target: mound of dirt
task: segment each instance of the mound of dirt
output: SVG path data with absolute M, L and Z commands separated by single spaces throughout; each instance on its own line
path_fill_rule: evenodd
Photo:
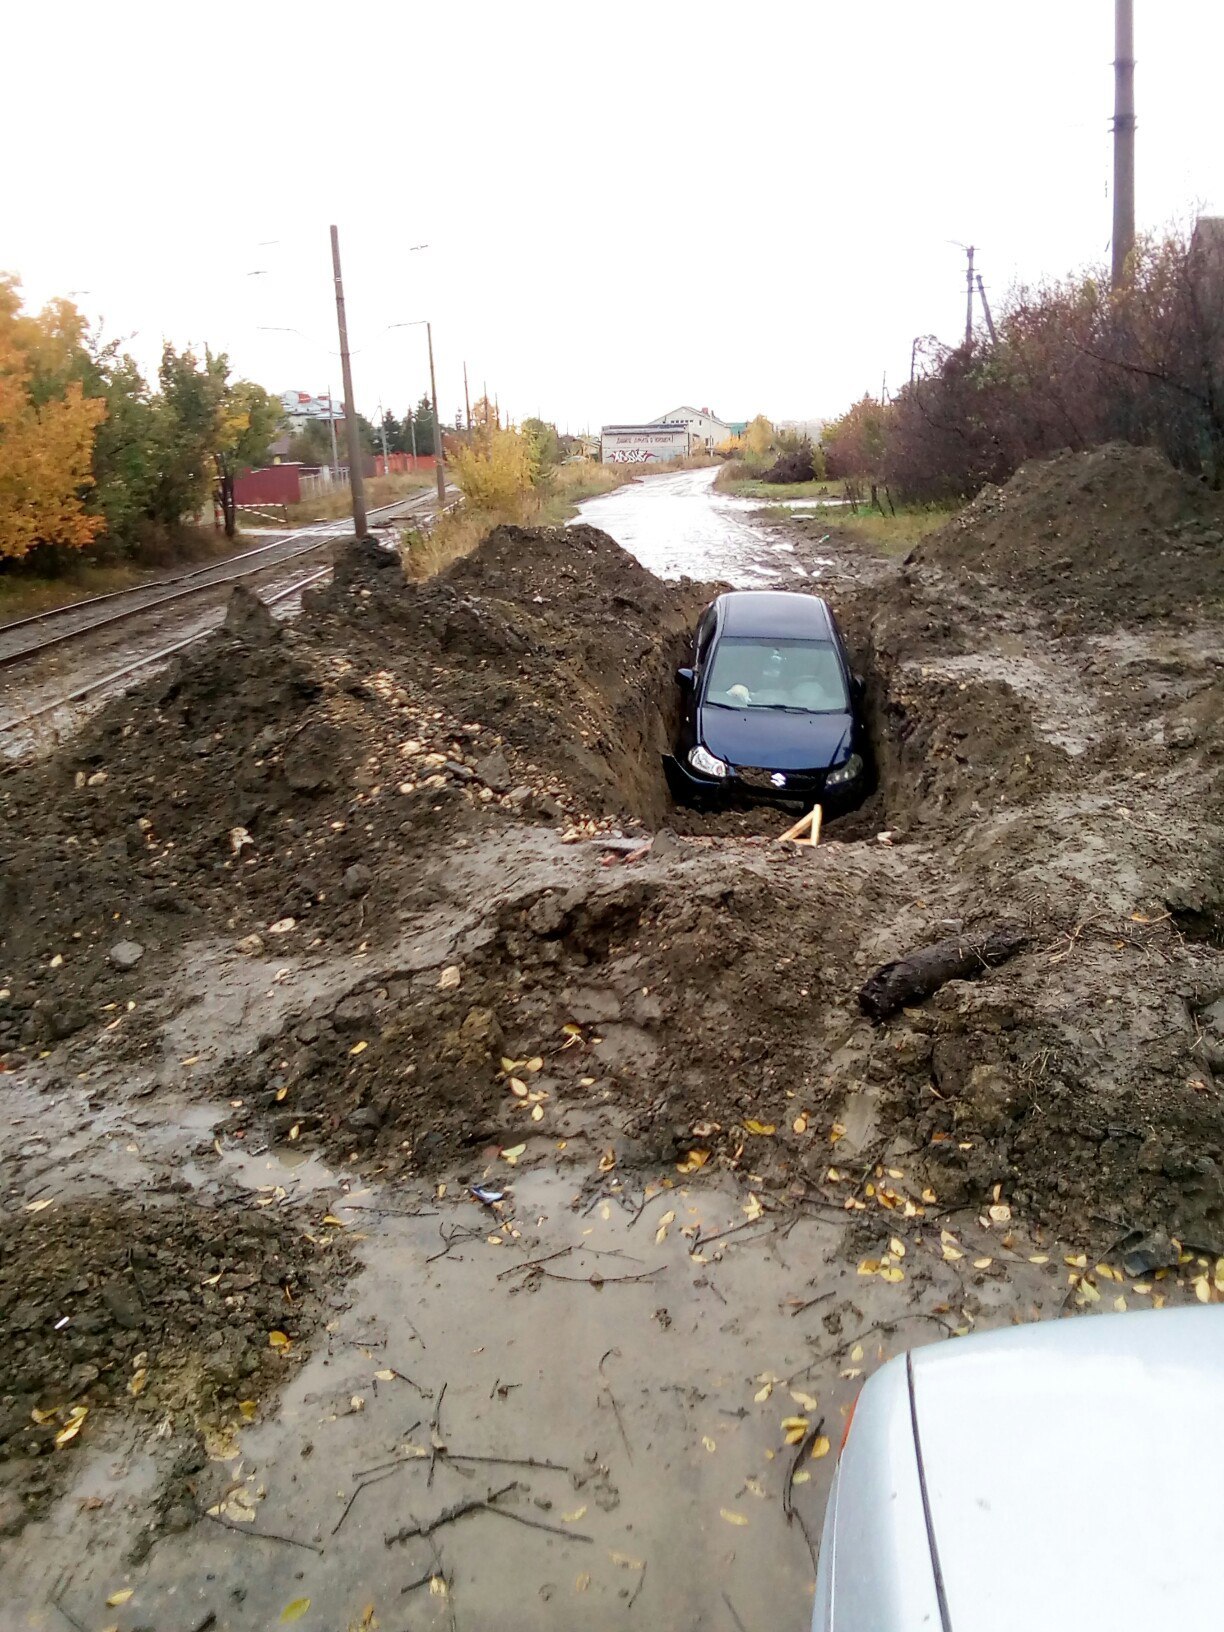
M 123 1200 L 59 1203 L 11 1218 L 0 1263 L 0 1345 L 4 1354 L 4 1382 L 0 1410 L 0 1514 L 10 1531 L 38 1511 L 63 1477 L 66 1462 L 92 1439 L 95 1422 L 108 1413 L 125 1412 L 198 1436 L 224 1433 L 227 1424 L 246 1419 L 307 1351 L 309 1339 L 331 1297 L 334 1279 L 352 1269 L 351 1254 L 324 1231 L 310 1239 L 292 1219 L 271 1210 L 172 1202 L 138 1208 Z
M 408 584 L 386 551 L 355 544 L 338 561 L 333 585 L 307 597 L 306 616 L 294 627 L 277 624 L 251 595 L 237 591 L 222 631 L 159 678 L 113 703 L 49 762 L 8 773 L 0 786 L 0 940 L 5 950 L 0 1048 L 18 1050 L 71 1036 L 133 984 L 131 959 L 147 958 L 142 975 L 190 936 L 219 928 L 237 940 L 292 934 L 283 946 L 386 938 L 439 833 L 506 820 L 664 820 L 669 807 L 659 756 L 671 741 L 675 662 L 710 588 L 657 581 L 602 532 L 576 529 L 498 529 L 477 550 L 425 585 Z
M 1155 449 L 1112 444 L 1079 453 L 1068 452 L 1024 465 L 1004 487 L 987 487 L 955 518 L 920 544 L 910 558 L 986 574 L 1053 613 L 1056 632 L 1138 623 L 1171 616 L 1191 617 L 1224 599 L 1224 498 L 1176 470 Z

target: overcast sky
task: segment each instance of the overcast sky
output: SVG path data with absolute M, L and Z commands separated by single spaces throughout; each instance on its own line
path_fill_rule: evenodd
M 227 349 L 236 368 L 272 389 L 339 390 L 327 225 L 340 226 L 358 407 L 372 417 L 380 400 L 399 411 L 426 387 L 424 330 L 389 325 L 432 318 L 444 418 L 462 404 L 462 362 L 517 418 L 537 411 L 570 429 L 652 417 L 686 402 L 732 418 L 821 416 L 906 375 L 915 334 L 955 339 L 964 311 L 964 243 L 975 242 L 989 292 L 1000 301 L 1012 280 L 1058 274 L 1109 253 L 1112 0 L 822 0 L 692 5 L 531 0 L 415 5 L 214 0 L 210 6 L 71 1 L 6 9 L 0 268 L 19 274 L 31 305 L 67 292 L 152 365 L 165 338 Z M 1224 22 L 1221 0 L 1136 0 L 1139 227 L 1224 209 L 1224 151 L 1218 117 Z

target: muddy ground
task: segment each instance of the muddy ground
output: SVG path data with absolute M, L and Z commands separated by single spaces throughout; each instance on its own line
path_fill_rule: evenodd
M 880 791 L 811 851 L 773 843 L 786 816 L 698 817 L 669 808 L 657 758 L 671 738 L 675 667 L 710 584 L 659 581 L 597 529 L 500 533 L 426 587 L 406 585 L 393 560 L 354 547 L 289 628 L 240 595 L 220 636 L 97 717 L 61 752 L 0 779 L 0 1036 L 11 1123 L 0 1156 L 14 1212 L 0 1267 L 0 1325 L 20 1372 L 5 1384 L 4 1517 L 29 1570 L 68 1551 L 65 1576 L 14 1599 L 34 1627 L 54 1595 L 87 1624 L 260 1627 L 308 1597 L 302 1625 L 420 1624 L 752 1626 L 805 1624 L 828 1458 L 807 1459 L 793 1488 L 785 1416 L 833 1439 L 860 1375 L 896 1348 L 997 1322 L 1217 1296 L 1224 1247 L 1224 877 L 1219 584 L 1200 569 L 1217 509 L 1139 452 L 1110 450 L 1025 471 L 901 565 L 874 557 L 819 516 L 756 529 L 758 579 L 823 588 L 834 599 L 867 682 Z M 874 968 L 916 946 L 1006 923 L 1025 932 L 1020 954 L 877 1025 L 861 1014 L 857 991 Z M 515 1480 L 495 1501 L 554 1530 L 470 1515 L 426 1538 L 384 1538 Z M 1101 527 L 1099 509 L 1117 489 L 1143 524 Z M 698 474 L 666 480 L 668 504 L 706 503 Z M 388 1479 L 334 1525 L 376 1464 Z

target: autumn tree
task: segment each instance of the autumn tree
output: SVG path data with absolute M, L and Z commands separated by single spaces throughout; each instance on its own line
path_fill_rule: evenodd
M 776 433 L 773 425 L 765 415 L 758 415 L 748 424 L 745 436 L 745 445 L 749 459 L 759 464 L 769 455 L 774 446 Z
M 233 538 L 236 532 L 235 479 L 241 472 L 264 462 L 281 421 L 281 403 L 262 387 L 247 380 L 229 382 L 226 356 L 206 353 L 206 365 L 216 392 L 212 453 L 216 500 L 221 509 L 226 537 Z
M 101 517 L 89 514 L 84 501 L 93 480 L 91 461 L 95 434 L 107 411 L 104 402 L 86 395 L 81 383 L 62 367 L 60 328 L 67 313 L 51 307 L 38 318 L 23 314 L 16 279 L 0 278 L 0 558 L 20 559 L 40 544 L 80 550 L 94 539 L 104 525 Z

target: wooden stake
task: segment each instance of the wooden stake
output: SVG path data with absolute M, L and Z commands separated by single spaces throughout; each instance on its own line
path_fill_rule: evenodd
M 822 806 L 818 803 L 812 811 L 807 813 L 789 829 L 780 836 L 777 842 L 793 842 L 815 846 L 819 841 L 822 823 Z M 803 837 L 805 832 L 810 833 L 809 837 Z

